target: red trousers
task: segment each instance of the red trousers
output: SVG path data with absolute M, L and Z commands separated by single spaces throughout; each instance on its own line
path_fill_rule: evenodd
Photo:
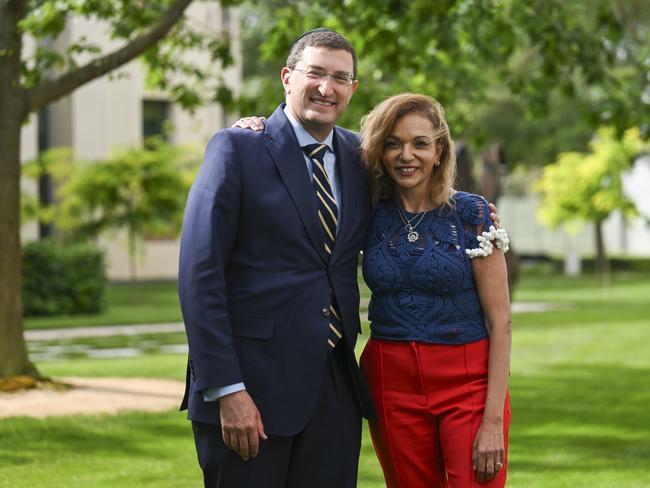
M 409 342 L 393 342 L 369 339 L 361 357 L 361 367 L 367 379 L 378 413 L 378 420 L 369 424 L 374 446 L 381 465 L 388 488 L 503 488 L 506 481 L 507 455 L 505 465 L 490 482 L 480 485 L 472 466 L 472 450 L 474 440 L 482 419 L 487 391 L 489 344 L 488 339 L 463 345 L 446 345 Z M 507 438 L 511 415 L 508 396 L 504 408 L 504 439 L 507 452 Z

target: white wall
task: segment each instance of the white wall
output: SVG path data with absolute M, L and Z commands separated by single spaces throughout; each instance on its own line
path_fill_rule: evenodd
M 631 254 L 640 255 L 650 255 L 650 154 L 637 159 L 630 174 L 626 175 L 623 181 L 625 191 L 627 195 L 635 201 L 640 217 L 631 221 L 627 229 L 628 246 L 628 250 Z

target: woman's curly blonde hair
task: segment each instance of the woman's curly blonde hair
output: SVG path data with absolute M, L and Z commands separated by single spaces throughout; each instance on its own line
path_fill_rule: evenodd
M 432 122 L 435 132 L 434 137 L 436 146 L 440 149 L 439 159 L 440 163 L 431 174 L 431 189 L 430 202 L 435 207 L 450 203 L 452 186 L 456 175 L 456 162 L 453 142 L 448 125 L 446 121 L 444 108 L 433 98 L 425 95 L 409 93 L 405 93 L 390 97 L 375 107 L 372 111 L 362 118 L 361 125 L 361 141 L 362 163 L 369 173 L 373 203 L 393 196 L 395 192 L 395 183 L 386 171 L 382 159 L 382 155 L 386 138 L 390 135 L 397 121 L 407 114 L 415 113 L 424 116 Z

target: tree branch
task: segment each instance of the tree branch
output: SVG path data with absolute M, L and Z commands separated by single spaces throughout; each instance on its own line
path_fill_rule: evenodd
M 107 55 L 92 61 L 80 68 L 69 71 L 54 79 L 46 81 L 26 91 L 26 105 L 25 118 L 30 113 L 43 107 L 49 103 L 71 92 L 80 86 L 113 70 L 127 63 L 145 51 L 167 35 L 170 30 L 178 23 L 186 9 L 193 0 L 176 0 L 149 31 L 136 38 L 118 50 Z
M 24 14 L 26 0 L 0 0 L 0 11 L 10 9 L 16 12 L 20 12 L 22 17 L 23 12 Z

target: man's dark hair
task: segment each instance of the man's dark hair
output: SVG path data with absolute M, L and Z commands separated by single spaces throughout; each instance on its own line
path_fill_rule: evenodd
M 309 46 L 316 47 L 322 47 L 330 49 L 344 50 L 351 54 L 353 61 L 353 71 L 352 75 L 356 80 L 357 74 L 357 59 L 355 50 L 351 43 L 340 34 L 335 31 L 323 28 L 319 28 L 305 33 L 298 38 L 293 44 L 286 62 L 287 67 L 293 69 L 300 59 L 305 48 Z

